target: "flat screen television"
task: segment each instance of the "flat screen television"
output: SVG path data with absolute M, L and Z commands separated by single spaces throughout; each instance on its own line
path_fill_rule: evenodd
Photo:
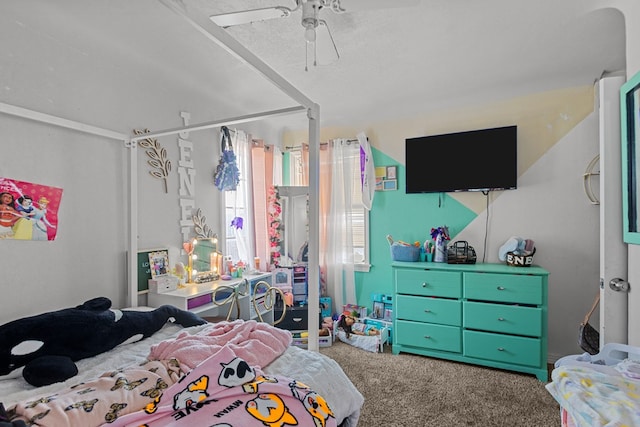
M 406 193 L 421 193 L 505 190 L 517 188 L 517 126 L 509 126 L 411 138 L 405 140 Z

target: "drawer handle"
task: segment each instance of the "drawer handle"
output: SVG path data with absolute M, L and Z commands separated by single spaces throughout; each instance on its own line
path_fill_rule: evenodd
M 497 350 L 502 352 L 506 350 L 505 349 L 501 347 L 497 347 L 499 348 Z
M 293 321 L 298 322 L 302 321 L 302 318 L 300 317 L 296 318 L 292 318 Z
M 427 339 L 431 339 L 431 336 L 427 335 L 425 335 L 424 338 Z
M 502 317 L 500 317 L 496 320 L 500 321 L 504 321 L 506 320 Z
M 501 290 L 499 291 L 505 290 L 505 287 L 501 286 L 497 286 L 497 290 Z
M 429 309 L 425 309 L 424 311 L 425 313 L 429 313 L 432 311 Z
M 422 285 L 423 288 L 425 288 L 429 285 L 425 282 L 423 282 Z

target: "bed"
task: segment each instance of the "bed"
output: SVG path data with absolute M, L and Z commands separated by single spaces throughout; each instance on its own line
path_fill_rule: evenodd
M 309 121 L 310 162 L 311 166 L 309 208 L 309 277 L 319 277 L 318 255 L 319 215 L 318 189 L 319 179 L 316 171 L 319 164 L 319 133 L 320 107 L 212 22 L 195 8 L 185 8 L 182 1 L 161 0 L 166 6 L 204 36 L 204 40 L 217 44 L 255 70 L 293 100 L 295 105 L 269 111 L 254 112 L 238 117 L 218 118 L 208 122 L 192 124 L 153 132 L 142 136 L 114 131 L 5 103 L 0 103 L 1 113 L 93 135 L 123 143 L 129 154 L 128 205 L 124 210 L 128 215 L 127 274 L 129 305 L 138 306 L 137 270 L 138 234 L 138 212 L 137 191 L 138 165 L 136 149 L 141 140 L 186 133 L 292 114 L 306 113 Z M 19 404 L 36 407 L 47 404 L 49 397 L 61 393 L 67 393 L 82 384 L 93 384 L 103 378 L 118 376 L 120 372 L 138 369 L 155 346 L 177 339 L 184 333 L 196 336 L 206 327 L 199 326 L 184 329 L 175 325 L 167 325 L 152 336 L 140 342 L 120 346 L 110 351 L 77 362 L 79 374 L 66 381 L 38 388 L 28 385 L 17 370 L 0 379 L 0 402 L 9 409 Z M 264 376 L 277 375 L 294 379 L 305 384 L 327 400 L 337 424 L 348 427 L 357 425 L 363 398 L 336 363 L 316 352 L 289 346 L 268 365 L 260 367 Z M 165 363 L 151 369 L 166 369 L 165 382 L 185 378 L 184 372 L 172 370 L 172 359 L 165 359 Z M 92 405 L 85 402 L 68 410 L 82 417 L 92 412 Z M 318 328 L 309 328 L 309 350 L 317 350 Z M 319 304 L 318 286 L 309 286 L 309 305 Z M 172 386 L 160 387 L 158 380 L 156 389 L 150 389 L 147 397 L 158 396 L 162 390 L 166 391 Z M 39 413 L 29 419 L 29 424 L 46 425 Z M 309 325 L 318 324 L 318 313 L 311 311 L 309 315 Z M 125 379 L 117 385 L 124 389 L 134 386 Z M 57 425 L 93 425 L 80 421 Z M 91 393 L 90 388 L 81 387 L 83 392 Z M 192 391 L 200 390 L 195 385 Z M 111 424 L 116 420 L 106 419 Z
M 609 343 L 604 345 L 599 353 L 592 356 L 588 354 L 566 356 L 556 362 L 551 382 L 545 387 L 561 406 L 561 423 L 562 427 L 590 426 L 640 426 L 640 348 L 616 343 Z
M 66 381 L 38 388 L 31 386 L 24 381 L 18 370 L 0 379 L 0 400 L 11 415 L 13 408 L 30 409 L 28 420 L 45 412 L 37 408 L 47 408 L 55 397 L 77 390 L 79 385 L 84 390 L 97 387 L 97 381 L 124 372 L 126 376 L 129 369 L 136 370 L 152 355 L 170 359 L 167 354 L 177 354 L 179 358 L 188 359 L 194 354 L 193 347 L 196 342 L 196 351 L 208 351 L 199 342 L 209 345 L 210 341 L 199 338 L 215 335 L 224 327 L 235 334 L 237 329 L 252 326 L 258 322 L 238 320 L 185 328 L 169 323 L 149 338 L 135 343 L 122 345 L 110 351 L 91 358 L 78 361 L 79 374 Z M 336 424 L 345 427 L 356 427 L 364 399 L 335 361 L 317 352 L 309 351 L 290 345 L 272 361 L 261 369 L 265 377 L 283 377 L 293 379 L 307 386 L 325 399 L 333 414 Z M 97 422 L 90 408 L 91 398 L 77 400 L 85 405 L 81 410 L 73 411 L 76 418 L 67 418 L 67 425 L 101 425 L 105 417 L 100 415 L 101 422 Z M 156 387 L 156 393 L 149 393 L 145 398 L 148 403 L 152 402 L 162 390 Z M 215 358 L 223 349 L 231 351 L 234 347 L 228 344 L 219 349 L 211 350 Z M 136 383 L 133 378 L 119 381 L 125 386 Z M 269 325 L 259 323 L 261 330 L 269 332 L 269 328 L 277 329 Z M 64 417 L 71 417 L 68 404 Z M 175 381 L 183 375 L 173 372 Z M 47 424 L 40 421 L 37 425 L 44 426 L 57 424 Z M 146 404 L 129 410 L 143 409 Z M 153 387 L 143 387 L 153 391 Z M 197 356 L 207 360 L 203 355 Z M 278 329 L 277 334 L 284 332 Z M 204 363 L 196 363 L 196 367 Z

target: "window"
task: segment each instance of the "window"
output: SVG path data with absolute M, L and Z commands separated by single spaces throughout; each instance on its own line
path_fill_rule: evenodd
M 254 251 L 253 234 L 253 210 L 250 204 L 251 196 L 251 183 L 250 150 L 247 134 L 240 130 L 232 130 L 231 136 L 237 163 L 240 173 L 240 181 L 235 191 L 228 191 L 222 192 L 221 200 L 224 207 L 223 217 L 224 221 L 224 255 L 230 257 L 234 263 L 239 261 L 250 262 L 253 258 Z
M 364 208 L 362 200 L 362 188 L 360 170 L 360 155 L 359 144 L 349 141 L 350 143 L 346 161 L 352 162 L 351 170 L 352 174 L 349 181 L 344 184 L 351 185 L 350 192 L 352 194 L 351 205 L 351 222 L 354 262 L 356 271 L 369 271 L 370 266 L 369 259 L 369 211 Z M 304 175 L 308 169 L 304 164 L 304 157 L 301 150 L 289 151 L 289 160 L 290 180 L 293 185 L 304 185 L 306 178 Z
M 368 245 L 369 223 L 369 211 L 365 209 L 362 200 L 362 189 L 360 169 L 360 157 L 358 148 L 357 155 L 353 156 L 352 161 L 354 162 L 353 173 L 351 178 L 352 194 L 351 216 L 352 236 L 354 255 L 354 263 L 356 271 L 369 271 L 369 249 Z
M 241 259 L 238 237 L 236 228 L 232 226 L 234 218 L 240 217 L 244 220 L 246 218 L 246 209 L 244 205 L 244 185 L 240 184 L 236 191 L 229 191 L 223 192 L 225 211 L 224 219 L 225 223 L 225 255 L 231 257 L 234 262 L 236 262 Z M 246 254 L 243 258 L 246 260 Z

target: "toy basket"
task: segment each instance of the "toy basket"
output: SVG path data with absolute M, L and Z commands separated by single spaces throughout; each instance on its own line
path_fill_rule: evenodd
M 292 345 L 305 349 L 309 348 L 308 347 L 308 331 L 291 331 L 292 335 Z M 319 340 L 318 345 L 320 347 L 328 347 L 332 346 L 333 338 L 330 330 L 329 335 L 325 336 L 319 336 L 318 339 Z
M 533 263 L 533 257 L 536 251 L 535 247 L 530 255 L 523 256 L 525 255 L 519 255 L 512 252 L 507 252 L 506 261 L 507 265 L 517 267 L 530 267 Z
M 420 247 L 414 246 L 410 246 L 393 243 L 390 247 L 392 261 L 399 261 L 418 262 L 420 255 Z

